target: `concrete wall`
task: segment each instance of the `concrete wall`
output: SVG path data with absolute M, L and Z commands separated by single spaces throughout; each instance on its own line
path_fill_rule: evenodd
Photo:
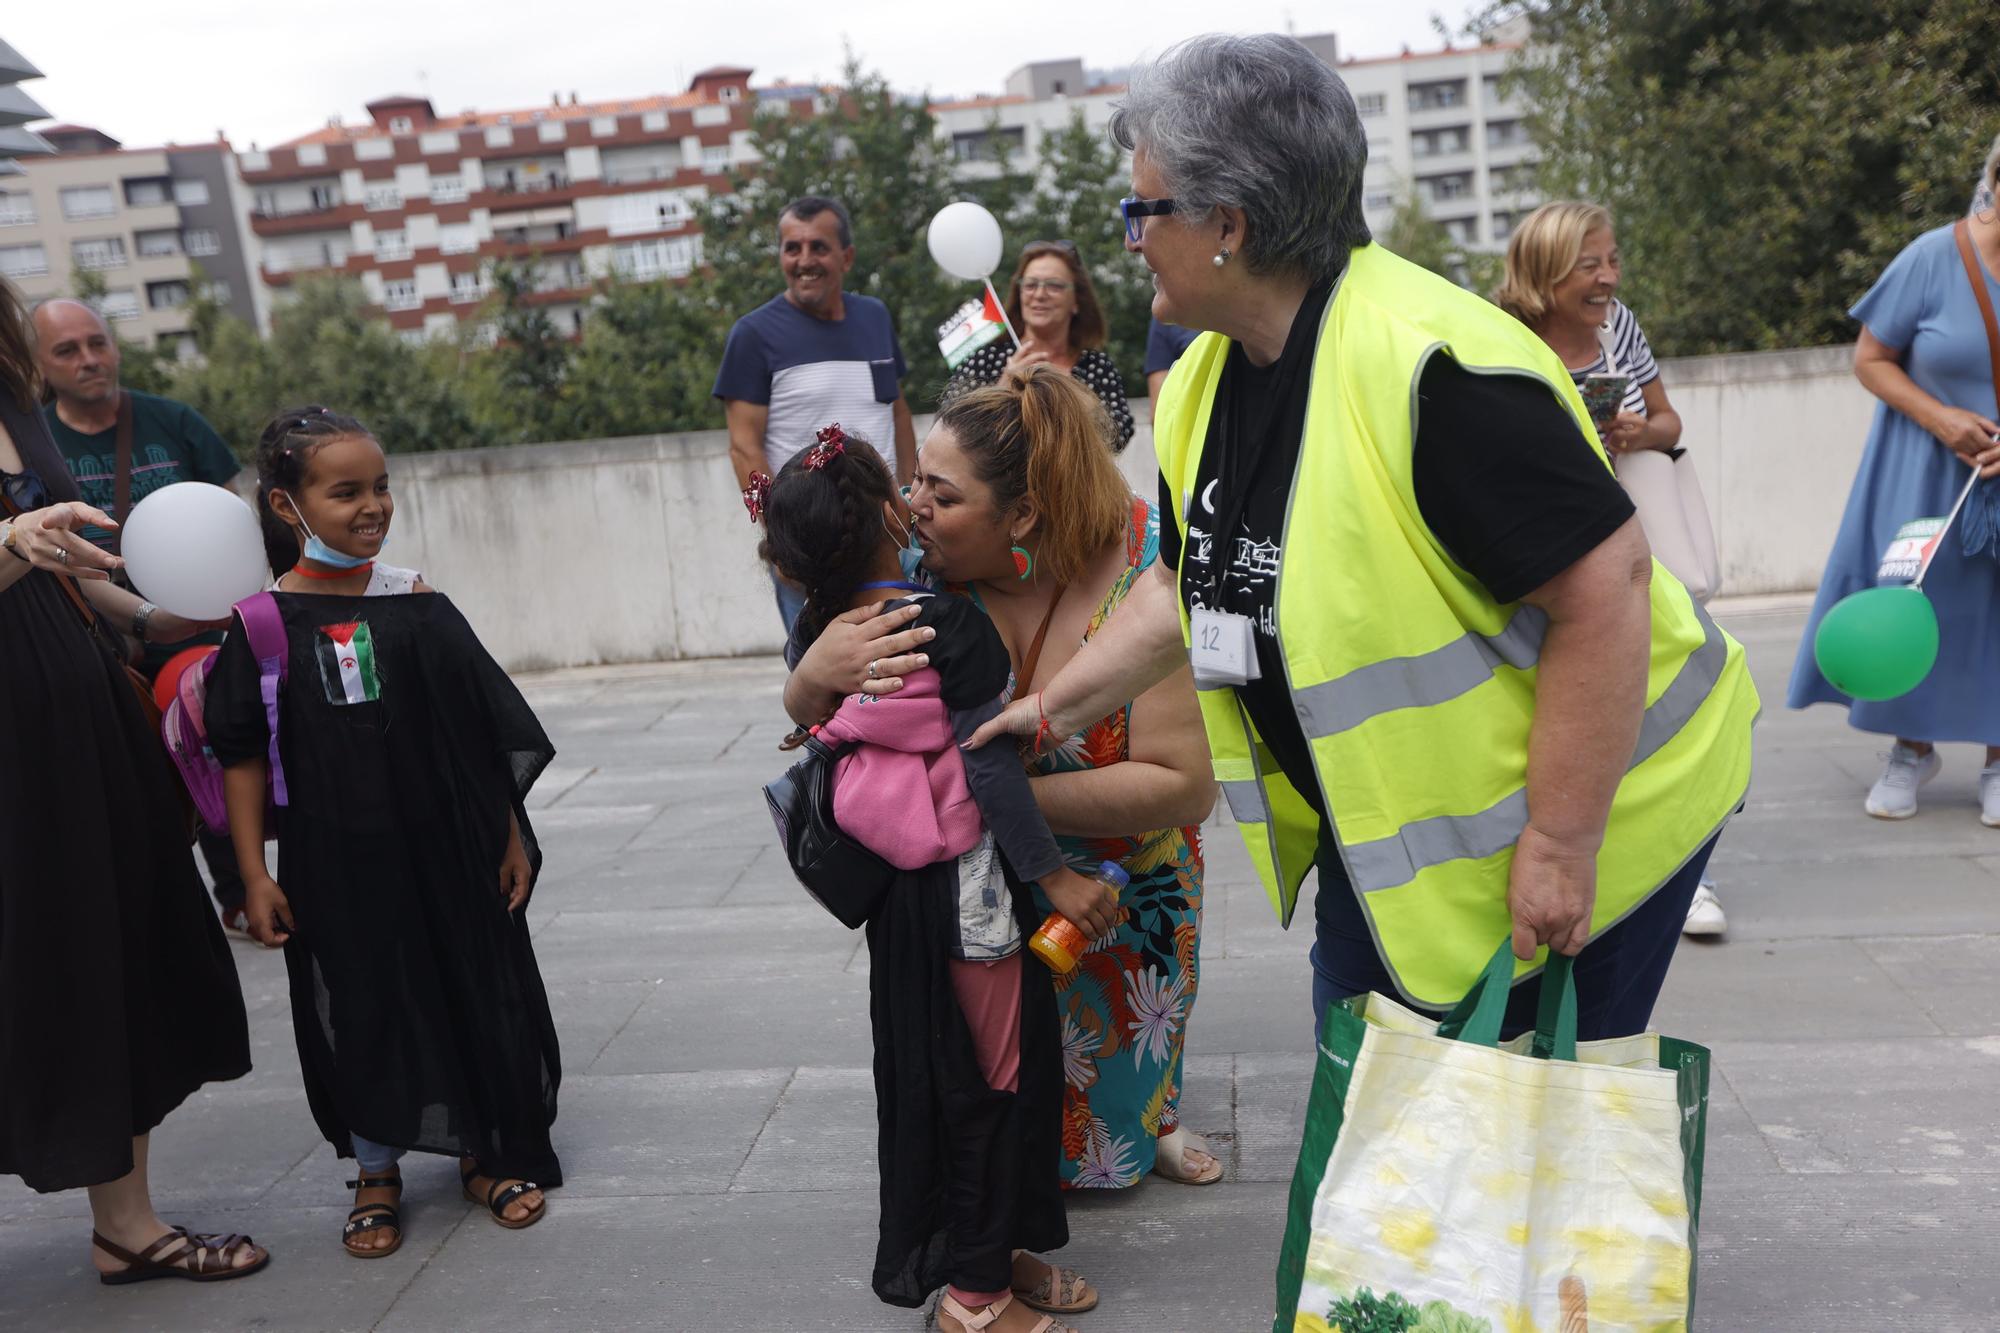
M 515 669 L 773 652 L 782 644 L 772 596 L 726 458 L 726 435 L 719 431 L 399 457 L 392 462 L 399 509 L 385 560 L 421 568 L 461 605 L 502 663 Z M 1849 373 L 1850 350 L 1833 348 L 1664 362 L 1663 371 L 1717 525 L 1726 595 L 1799 592 L 1815 587 L 1859 457 L 1873 403 Z M 1126 474 L 1147 496 L 1156 493 L 1147 404 L 1136 402 L 1139 430 L 1123 458 Z

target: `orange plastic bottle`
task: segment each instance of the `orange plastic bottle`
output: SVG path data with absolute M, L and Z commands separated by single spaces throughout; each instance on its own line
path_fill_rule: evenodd
M 1058 975 L 1066 974 L 1075 969 L 1090 943 L 1089 939 L 1076 925 L 1060 912 L 1052 912 L 1030 938 L 1029 947 L 1038 956 Z M 1114 862 L 1106 861 L 1099 865 L 1096 881 L 1110 888 L 1115 898 L 1129 883 L 1129 875 Z

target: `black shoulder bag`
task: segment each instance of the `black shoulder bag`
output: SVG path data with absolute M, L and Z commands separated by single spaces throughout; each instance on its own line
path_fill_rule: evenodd
M 802 740 L 802 755 L 786 773 L 763 788 L 779 837 L 795 875 L 809 894 L 844 925 L 853 930 L 864 925 L 883 900 L 896 873 L 887 862 L 843 833 L 834 819 L 833 794 L 836 762 L 849 746 L 831 746 L 814 731 Z

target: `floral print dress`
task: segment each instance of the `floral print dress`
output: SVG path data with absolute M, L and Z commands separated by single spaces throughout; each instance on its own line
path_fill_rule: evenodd
M 1203 863 L 1198 827 L 1156 829 L 1126 838 L 1057 837 L 1073 868 L 1089 876 L 1103 860 L 1115 861 L 1129 874 L 1118 930 L 1093 944 L 1074 973 L 1055 979 L 1065 1079 L 1062 1134 L 1065 1187 L 1115 1189 L 1136 1185 L 1153 1167 L 1158 1136 L 1175 1130 L 1186 1029 L 1197 994 Z M 1040 775 L 1100 768 L 1129 759 L 1129 703 L 1031 763 L 1031 772 Z M 1108 591 L 1090 620 L 1084 641 L 1094 635 L 1159 555 L 1159 517 L 1154 505 L 1135 497 L 1128 537 L 1129 567 Z M 1045 914 L 1051 907 L 1037 888 L 1036 903 Z

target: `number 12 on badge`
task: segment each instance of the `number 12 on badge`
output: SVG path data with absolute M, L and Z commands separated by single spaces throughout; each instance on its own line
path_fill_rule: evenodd
M 1247 684 L 1261 675 L 1254 647 L 1254 629 L 1252 621 L 1244 615 L 1195 607 L 1190 616 L 1190 659 L 1197 687 Z

